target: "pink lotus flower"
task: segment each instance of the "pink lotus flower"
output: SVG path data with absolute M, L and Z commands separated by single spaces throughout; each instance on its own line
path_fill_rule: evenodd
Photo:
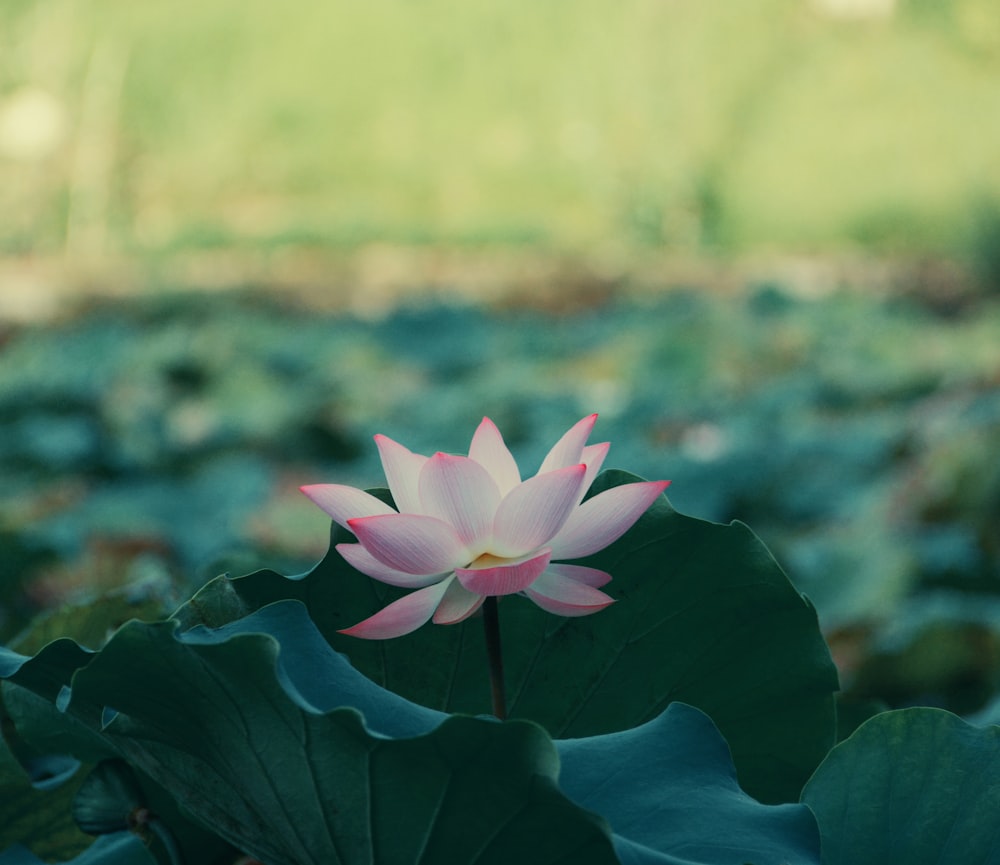
M 354 533 L 359 543 L 341 543 L 335 548 L 351 566 L 378 581 L 416 590 L 342 633 L 369 639 L 386 639 L 410 633 L 431 619 L 438 624 L 457 624 L 472 615 L 488 597 L 522 593 L 543 609 L 562 616 L 580 616 L 598 612 L 614 601 L 599 588 L 612 580 L 607 572 L 553 561 L 584 557 L 609 545 L 628 530 L 670 482 L 643 482 L 617 486 L 580 503 L 608 453 L 609 443 L 585 445 L 597 417 L 596 413 L 579 421 L 552 447 L 535 476 L 522 481 L 516 464 L 494 422 L 485 417 L 474 434 L 468 457 L 437 453 L 431 457 L 416 454 L 382 434 L 374 437 L 397 511 L 371 495 L 355 488 L 336 484 L 307 485 L 300 489 L 339 524 Z

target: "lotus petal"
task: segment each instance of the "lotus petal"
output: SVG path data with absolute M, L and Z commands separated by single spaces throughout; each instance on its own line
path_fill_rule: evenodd
M 595 412 L 579 421 L 564 434 L 548 453 L 541 465 L 538 474 L 542 474 L 557 469 L 566 467 L 582 462 L 581 458 L 586 441 L 592 430 L 598 416 Z
M 457 579 L 451 582 L 442 600 L 433 616 L 433 622 L 437 624 L 457 624 L 474 614 L 482 606 L 486 596 L 467 591 Z
M 520 592 L 533 583 L 545 570 L 551 558 L 551 551 L 546 548 L 537 553 L 516 559 L 500 559 L 494 556 L 484 555 L 467 568 L 456 568 L 455 573 L 458 580 L 465 589 L 480 595 L 498 596 Z
M 500 493 L 496 483 L 486 468 L 476 461 L 467 457 L 437 453 L 426 462 L 420 474 L 419 485 L 420 502 L 424 513 L 438 518 L 454 526 L 464 544 L 474 550 L 480 550 L 491 532 L 494 516 L 500 501 Z
M 487 469 L 495 481 L 502 496 L 506 494 L 521 482 L 520 472 L 497 427 L 488 417 L 484 417 L 474 435 L 470 446 L 469 457 L 477 461 Z
M 600 444 L 589 445 L 584 448 L 582 453 L 581 460 L 587 467 L 587 469 L 583 483 L 581 486 L 581 499 L 590 487 L 602 467 L 610 446 L 610 442 L 598 443 Z
M 425 575 L 449 572 L 457 566 L 466 564 L 472 556 L 453 526 L 434 517 L 423 515 L 394 513 L 348 520 L 348 526 L 363 546 L 377 559 L 390 568 L 410 574 Z
M 601 610 L 613 603 L 614 599 L 597 589 L 549 568 L 532 585 L 525 589 L 525 594 L 542 609 L 561 616 L 574 617 L 592 614 Z
M 429 620 L 438 606 L 451 582 L 451 578 L 431 586 L 417 590 L 390 604 L 372 616 L 349 628 L 338 631 L 343 634 L 366 639 L 388 639 L 404 635 L 417 629 Z
M 596 588 L 600 588 L 610 582 L 612 578 L 610 574 L 600 570 L 584 566 L 561 563 L 555 563 L 549 565 L 545 572 L 551 572 L 573 580 L 579 583 Z
M 449 576 L 448 572 L 433 574 L 421 575 L 411 574 L 391 568 L 377 559 L 359 543 L 343 543 L 336 545 L 336 549 L 349 565 L 364 574 L 374 579 L 387 584 L 407 588 L 419 588 L 434 584 Z
M 349 528 L 348 521 L 354 518 L 397 513 L 391 507 L 368 493 L 350 486 L 335 484 L 316 484 L 299 487 L 301 491 L 344 528 Z
M 374 438 L 379 451 L 383 468 L 390 491 L 397 507 L 401 513 L 422 513 L 418 489 L 418 482 L 421 471 L 428 458 L 410 451 L 406 447 L 383 435 L 376 435 Z
M 553 559 L 571 559 L 586 556 L 604 548 L 616 540 L 630 528 L 669 484 L 669 480 L 621 485 L 605 491 L 584 502 L 569 517 L 559 532 L 550 542 L 553 549 Z
M 493 542 L 489 551 L 495 555 L 510 557 L 521 556 L 547 543 L 562 527 L 579 501 L 580 491 L 586 472 L 586 467 L 583 463 L 537 475 L 523 482 L 512 490 L 500 503 L 493 526 Z

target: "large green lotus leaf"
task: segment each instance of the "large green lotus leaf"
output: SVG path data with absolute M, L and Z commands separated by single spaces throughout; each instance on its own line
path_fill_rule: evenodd
M 622 863 L 703 863 L 707 865 L 741 865 L 746 862 L 797 865 L 819 862 L 819 839 L 814 817 L 800 805 L 764 806 L 740 790 L 728 746 L 709 717 L 692 706 L 674 702 L 658 717 L 633 730 L 582 739 L 559 740 L 557 744 L 562 762 L 560 786 L 579 805 L 602 814 L 613 827 L 616 851 Z
M 115 748 L 185 802 L 191 811 L 235 843 L 269 862 L 352 861 L 460 863 L 464 861 L 585 862 L 616 862 L 601 823 L 577 806 L 608 817 L 618 860 L 629 865 L 740 865 L 744 862 L 813 865 L 818 861 L 816 823 L 804 805 L 764 806 L 739 791 L 727 747 L 710 718 L 679 702 L 645 725 L 625 732 L 554 743 L 534 724 L 452 717 L 409 702 L 358 673 L 326 643 L 300 603 L 280 601 L 215 631 L 199 626 L 181 634 L 167 625 L 129 624 L 75 677 L 68 712 L 96 726 Z M 494 839 L 483 851 L 463 847 L 478 838 Z
M 764 806 L 739 789 L 728 747 L 710 718 L 695 708 L 676 702 L 658 717 L 637 728 L 613 734 L 555 741 L 561 764 L 559 786 L 574 802 L 610 820 L 616 851 L 622 862 L 650 865 L 725 865 L 745 862 L 818 863 L 818 833 L 813 815 L 802 805 Z M 278 603 L 211 633 L 202 628 L 188 632 L 181 639 L 215 641 L 265 625 L 281 639 L 278 674 L 288 693 L 295 695 L 302 704 L 326 711 L 346 701 L 365 716 L 371 729 L 380 735 L 412 736 L 441 724 L 448 716 L 407 701 L 357 673 L 340 654 L 332 652 L 301 606 Z
M 23 655 L 0 645 L 0 680 L 8 680 L 28 688 L 37 694 L 53 702 L 57 701 L 62 690 L 68 686 L 75 671 L 84 666 L 94 657 L 94 653 L 79 646 L 72 639 L 60 639 L 45 645 L 33 658 Z
M 62 765 L 54 765 L 44 774 L 51 775 L 44 783 L 34 783 L 10 751 L 4 739 L 0 736 L 0 851 L 16 843 L 48 859 L 68 859 L 87 847 L 91 839 L 79 831 L 72 818 L 70 808 L 73 798 L 82 778 L 76 762 L 62 761 Z
M 4 700 L 0 717 L 5 720 L 5 733 L 11 744 L 0 738 L 0 851 L 16 843 L 38 854 L 48 859 L 66 860 L 85 849 L 92 839 L 80 832 L 72 820 L 70 806 L 85 772 L 79 769 L 65 778 L 49 777 L 42 787 L 34 785 L 12 752 L 11 746 L 20 754 L 25 750 L 17 734 L 22 731 L 7 724 L 5 715 L 19 721 L 19 713 L 11 711 L 12 706 L 24 704 L 28 715 L 36 714 L 40 722 L 31 732 L 41 734 L 38 741 L 32 741 L 32 753 L 40 755 L 76 753 L 79 759 L 87 759 L 97 737 L 59 711 L 55 705 L 76 669 L 88 663 L 94 656 L 70 640 L 59 640 L 47 646 L 31 659 L 0 646 L 0 675 Z M 45 748 L 45 734 L 55 732 L 50 739 L 57 747 Z M 23 682 L 25 687 L 14 685 L 15 680 Z M 70 747 L 86 743 L 91 747 Z M 97 742 L 96 749 L 108 747 Z M 39 760 L 52 760 L 42 755 Z
M 618 602 L 598 614 L 580 618 L 553 617 L 523 598 L 502 598 L 500 612 L 510 716 L 540 722 L 554 737 L 579 737 L 625 730 L 652 719 L 674 700 L 694 705 L 710 715 L 730 744 L 742 787 L 765 802 L 796 801 L 804 782 L 835 741 L 833 692 L 838 686 L 836 672 L 810 603 L 793 588 L 764 545 L 743 524 L 720 525 L 677 514 L 662 497 L 618 542 L 582 563 L 608 571 L 614 578 L 608 589 Z M 300 598 L 332 646 L 349 656 L 355 667 L 381 685 L 416 702 L 447 712 L 486 713 L 490 706 L 484 643 L 478 618 L 455 626 L 426 626 L 409 635 L 389 641 L 364 641 L 336 633 L 377 611 L 404 592 L 372 580 L 349 567 L 331 545 L 330 553 L 310 573 L 291 579 L 266 570 L 237 579 L 218 578 L 175 614 L 185 628 L 201 623 L 217 627 L 281 598 Z M 639 479 L 614 470 L 600 475 L 590 493 Z M 333 541 L 353 540 L 335 527 Z
M 83 762 L 92 763 L 115 755 L 113 748 L 99 733 L 60 709 L 57 703 L 10 681 L 5 681 L 0 683 L 4 709 L 18 732 L 26 732 L 30 737 L 32 747 L 37 753 L 46 754 L 71 753 Z
M 76 830 L 69 807 L 71 801 L 74 815 L 81 804 L 80 781 L 85 788 L 94 778 L 83 766 L 64 786 L 41 793 L 29 785 L 4 790 L 0 806 L 0 849 L 15 840 L 41 854 L 63 858 L 86 847 L 80 855 L 103 856 L 107 858 L 80 858 L 80 862 L 117 861 L 114 857 L 128 852 L 121 844 L 99 847 L 90 854 L 91 837 Z M 69 688 L 61 689 L 54 702 L 9 679 L 1 682 L 5 710 L 15 728 L 7 728 L 33 765 L 45 769 L 59 763 L 59 758 L 29 756 L 71 754 L 80 760 L 91 763 L 118 755 L 113 743 L 100 731 L 60 708 L 70 696 Z M 195 853 L 208 856 L 213 863 L 225 847 L 217 837 L 183 815 L 171 795 L 147 778 L 138 780 L 142 796 L 141 806 L 160 816 L 169 824 L 174 840 L 188 860 Z M 61 641 L 33 658 L 14 663 L 15 653 L 5 652 L 6 672 L 43 691 L 51 690 L 51 680 L 68 677 L 80 662 L 88 662 L 95 655 L 71 651 L 69 641 Z M 3 803 L 31 815 L 34 831 L 22 821 L 3 820 Z M 160 842 L 153 841 L 150 850 L 153 857 L 142 861 L 171 862 L 170 855 Z M 0 785 L 18 778 L 17 763 L 6 765 L 1 758 Z M 126 825 L 125 816 L 131 807 L 118 811 L 122 829 Z M 57 659 L 66 665 L 60 672 Z M 65 822 L 67 830 L 58 828 Z
M 95 652 L 82 648 L 71 639 L 59 639 L 46 645 L 33 657 L 22 655 L 6 647 L 0 647 L 0 695 L 2 699 L 0 713 L 10 718 L 19 734 L 26 728 L 30 729 L 32 744 L 37 753 L 72 753 L 84 762 L 94 762 L 114 754 L 113 749 L 91 729 L 60 709 L 59 705 L 68 697 L 69 685 L 75 672 L 95 658 Z
M 824 865 L 886 865 L 893 862 L 909 865 L 998 865 L 1000 861 L 1000 727 L 977 728 L 941 709 L 913 708 L 879 714 L 862 725 L 851 737 L 833 749 L 803 790 L 802 801 L 814 811 L 820 826 Z
M 336 656 L 309 621 L 304 608 L 295 602 L 275 605 L 218 633 L 197 628 L 178 638 L 174 623 L 129 623 L 74 677 L 67 712 L 100 733 L 119 753 L 182 801 L 189 812 L 236 846 L 273 865 L 386 862 L 463 863 L 615 863 L 611 840 L 603 821 L 573 804 L 557 788 L 558 756 L 550 739 L 538 726 L 520 721 L 506 725 L 470 718 L 446 718 L 420 707 L 383 725 L 389 733 L 420 733 L 400 740 L 369 732 L 354 708 L 333 708 L 353 704 L 352 687 L 337 687 Z M 362 686 L 378 687 L 351 670 Z
M 674 702 L 658 717 L 637 728 L 611 734 L 555 741 L 561 764 L 559 787 L 576 803 L 608 819 L 614 831 L 615 847 L 622 861 L 650 863 L 696 863 L 714 865 L 745 860 L 752 853 L 755 862 L 815 863 L 818 859 L 818 833 L 813 815 L 802 805 L 765 806 L 753 800 L 739 788 L 728 746 L 709 717 L 692 706 Z M 374 733 L 392 736 L 412 736 L 439 726 L 448 716 L 407 701 L 356 672 L 341 655 L 332 651 L 300 605 L 281 602 L 212 633 L 201 627 L 182 635 L 183 641 L 216 641 L 265 626 L 281 640 L 277 675 L 287 691 L 303 704 L 326 712 L 346 701 L 364 715 Z
M 819 838 L 814 817 L 800 805 L 762 805 L 740 789 L 728 746 L 707 714 L 683 703 L 671 703 L 659 717 L 631 730 L 583 739 L 566 739 L 556 742 L 563 765 L 558 784 L 577 803 L 604 816 L 614 829 L 615 849 L 622 863 L 702 863 L 706 865 L 741 865 L 745 863 L 819 863 Z
M 0 737 L 0 852 L 1 865 L 35 865 L 43 860 L 96 865 L 100 863 L 153 863 L 139 839 L 130 836 L 94 843 L 92 837 L 81 832 L 73 820 L 71 805 L 87 771 L 77 763 L 46 756 L 32 760 L 47 778 L 42 782 L 32 783 L 4 740 Z M 29 659 L 0 646 L 0 670 L 6 709 L 25 706 L 24 715 L 18 710 L 9 712 L 18 723 L 28 717 L 32 735 L 31 744 L 43 754 L 50 753 L 45 744 L 57 745 L 50 752 L 57 754 L 73 753 L 85 759 L 95 752 L 106 753 L 111 749 L 96 734 L 58 710 L 55 705 L 75 670 L 89 662 L 95 656 L 69 640 L 58 640 Z M 24 681 L 25 687 L 14 685 L 11 680 Z

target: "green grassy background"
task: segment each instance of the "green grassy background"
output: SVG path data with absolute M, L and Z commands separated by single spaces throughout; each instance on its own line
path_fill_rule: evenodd
M 590 254 L 651 249 L 692 253 L 770 249 L 829 252 L 857 249 L 926 255 L 979 254 L 996 232 L 995 202 L 1000 196 L 1000 22 L 992 0 L 899 0 L 891 17 L 837 18 L 804 0 L 650 0 L 452 3 L 440 0 L 273 4 L 264 0 L 158 3 L 129 0 L 5 0 L 0 6 L 0 116 L 27 87 L 46 94 L 62 128 L 28 156 L 0 152 L 0 252 L 8 254 L 143 255 L 209 248 L 350 247 L 370 242 L 511 245 Z

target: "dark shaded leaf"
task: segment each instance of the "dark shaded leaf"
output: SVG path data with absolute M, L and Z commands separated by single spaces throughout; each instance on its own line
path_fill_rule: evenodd
M 68 859 L 86 848 L 91 840 L 78 829 L 71 816 L 71 803 L 82 778 L 82 772 L 71 773 L 69 778 L 56 785 L 35 786 L 9 750 L 4 740 L 0 737 L 0 852 L 15 844 L 22 845 L 28 856 L 27 849 L 47 859 Z M 0 854 L 0 863 L 7 863 Z
M 132 814 L 143 807 L 144 797 L 137 779 L 127 764 L 118 760 L 107 760 L 97 765 L 81 784 L 73 802 L 73 817 L 79 827 L 90 835 L 102 835 L 131 829 Z
M 535 724 L 453 717 L 413 704 L 362 676 L 330 648 L 298 602 L 277 602 L 212 632 L 200 626 L 179 634 L 171 624 L 128 624 L 75 679 L 69 713 L 93 726 L 113 747 L 183 801 L 190 812 L 234 843 L 269 862 L 415 862 L 615 862 L 606 829 L 578 805 L 608 817 L 615 852 L 621 861 L 638 865 L 730 865 L 751 854 L 758 862 L 817 863 L 815 822 L 803 805 L 763 806 L 739 790 L 726 744 L 710 720 L 694 708 L 677 704 L 637 730 L 552 743 Z
M 466 718 L 440 719 L 428 709 L 387 721 L 389 729 L 433 730 L 413 738 L 393 740 L 370 734 L 355 709 L 332 707 L 352 704 L 350 689 L 336 687 L 336 668 L 350 672 L 311 626 L 300 604 L 271 605 L 250 619 L 214 633 L 199 628 L 176 639 L 173 624 L 127 624 L 88 667 L 76 675 L 68 711 L 99 730 L 131 762 L 184 802 L 188 811 L 237 846 L 270 863 L 407 862 L 436 862 L 613 863 L 611 843 L 600 821 L 577 808 L 559 792 L 555 782 L 558 762 L 554 747 L 539 727 L 521 722 L 506 725 Z M 364 688 L 376 686 L 353 673 Z
M 890 862 L 911 865 L 997 865 L 1000 861 L 1000 784 L 1000 727 L 976 728 L 945 710 L 914 708 L 880 714 L 863 724 L 850 738 L 835 748 L 806 785 L 801 800 L 815 812 L 821 831 L 824 865 L 885 865 Z

